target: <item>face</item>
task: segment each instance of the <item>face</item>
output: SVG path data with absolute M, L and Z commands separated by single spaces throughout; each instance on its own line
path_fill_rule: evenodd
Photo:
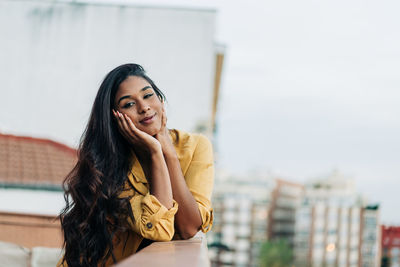
M 147 133 L 153 136 L 159 132 L 161 128 L 161 121 L 163 104 L 150 84 L 144 78 L 136 76 L 130 76 L 121 83 L 115 97 L 115 107 L 120 112 L 128 115 L 134 124 L 138 129 Z

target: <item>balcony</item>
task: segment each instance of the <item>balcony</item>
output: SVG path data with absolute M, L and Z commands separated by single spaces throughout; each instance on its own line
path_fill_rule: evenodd
M 208 255 L 207 242 L 204 234 L 198 233 L 196 236 L 188 240 L 181 240 L 165 242 L 155 242 L 143 249 L 139 252 L 131 256 L 115 266 L 116 267 L 147 266 L 179 267 L 185 267 L 189 266 L 194 267 L 209 267 L 210 263 Z
M 4 266 L 37 266 L 46 267 L 55 266 L 62 254 L 61 248 L 62 242 L 62 237 L 59 222 L 54 216 L 0 212 L 0 262 L 4 263 Z M 206 237 L 201 231 L 196 236 L 188 240 L 179 240 L 167 242 L 154 242 L 154 243 L 116 265 L 117 267 L 136 266 L 151 266 L 176 267 L 185 266 L 197 267 L 210 266 Z

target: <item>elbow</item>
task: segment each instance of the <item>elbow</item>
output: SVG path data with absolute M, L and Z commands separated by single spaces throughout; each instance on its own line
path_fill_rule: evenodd
M 174 234 L 174 230 L 166 231 L 163 229 L 157 229 L 157 230 L 153 232 L 149 232 L 143 233 L 142 234 L 143 237 L 154 241 L 162 241 L 160 242 L 171 241 L 173 238 Z
M 198 231 L 198 229 L 197 229 L 193 227 L 193 228 L 182 229 L 179 234 L 180 234 L 180 237 L 184 240 L 190 239 L 191 238 L 195 236 Z
M 162 236 L 154 240 L 155 241 L 163 242 L 170 241 L 172 240 L 173 236 L 168 236 L 164 235 L 166 236 Z
M 155 241 L 171 241 L 174 235 L 175 231 L 173 222 L 169 222 L 171 223 L 159 223 L 154 226 L 152 224 L 148 223 L 146 225 L 142 225 L 140 233 L 144 238 L 149 239 Z

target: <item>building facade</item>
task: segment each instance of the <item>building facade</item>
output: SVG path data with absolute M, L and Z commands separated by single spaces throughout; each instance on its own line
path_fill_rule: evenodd
M 268 240 L 286 240 L 290 246 L 293 247 L 294 242 L 296 211 L 300 205 L 302 197 L 303 197 L 304 189 L 302 185 L 292 182 L 279 179 L 275 179 L 275 186 L 271 194 L 271 200 L 268 219 L 268 233 L 267 231 Z
M 379 250 L 378 240 L 379 240 L 379 206 L 365 206 L 364 201 L 355 191 L 353 180 L 335 172 L 328 177 L 312 181 L 306 185 L 305 194 L 302 205 L 297 211 L 296 216 L 296 225 L 294 247 L 295 262 L 296 266 L 309 266 L 316 267 L 320 266 L 329 267 L 350 267 L 369 266 L 373 267 L 378 266 Z
M 270 193 L 274 185 L 274 181 L 271 177 L 264 176 L 250 177 L 248 178 L 228 176 L 221 179 L 217 179 L 215 183 L 213 196 L 214 222 L 212 231 L 207 234 L 209 246 L 210 259 L 213 266 L 257 266 L 257 258 L 261 244 L 267 240 L 267 228 L 270 199 Z
M 294 236 L 295 216 L 295 210 L 299 203 L 303 188 L 300 185 L 280 179 L 276 179 L 271 176 L 253 175 L 255 176 L 245 178 L 235 177 L 230 177 L 226 180 L 217 180 L 213 197 L 214 219 L 214 223 L 212 231 L 208 234 L 210 258 L 213 266 L 259 266 L 259 262 L 260 250 L 264 242 L 271 240 L 284 239 L 291 245 Z
M 386 226 L 381 226 L 382 232 L 382 237 L 381 241 L 382 247 L 382 267 L 396 267 L 400 266 L 400 226 Z
M 167 98 L 168 127 L 191 131 L 199 131 L 210 135 L 215 125 L 219 87 L 221 76 L 224 51 L 215 41 L 216 19 L 217 14 L 216 9 L 195 7 L 164 7 L 153 5 L 120 4 L 113 1 L 103 1 L 99 4 L 82 1 L 21 1 L 5 0 L 0 2 L 0 36 L 7 36 L 0 44 L 0 82 L 2 86 L 0 93 L 0 131 L 14 134 L 48 138 L 76 147 L 83 132 L 97 91 L 102 80 L 107 73 L 119 65 L 131 62 L 141 64 L 160 89 L 164 92 Z M 16 98 L 24 109 L 16 109 L 13 103 Z
M 381 258 L 381 240 L 382 232 L 380 224 L 379 207 L 378 205 L 370 205 L 363 208 L 361 217 L 363 221 L 362 227 L 362 231 L 361 264 L 362 267 L 376 266 L 380 266 Z
M 62 244 L 62 237 L 60 223 L 56 218 L 65 204 L 61 183 L 77 162 L 77 150 L 51 140 L 0 134 L 0 241 L 9 242 L 31 248 L 37 246 L 60 248 Z

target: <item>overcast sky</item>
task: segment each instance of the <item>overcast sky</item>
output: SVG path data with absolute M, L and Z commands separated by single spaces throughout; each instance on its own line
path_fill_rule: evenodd
M 203 7 L 218 8 L 216 40 L 227 46 L 218 119 L 218 166 L 234 173 L 247 173 L 256 169 L 269 171 L 287 179 L 300 182 L 328 173 L 336 168 L 344 174 L 355 177 L 357 189 L 371 200 L 382 204 L 382 219 L 384 223 L 400 224 L 400 214 L 398 210 L 400 183 L 400 26 L 400 2 L 396 0 L 336 0 L 326 1 L 304 0 L 245 1 L 219 0 L 212 1 L 204 0 L 144 1 L 126 0 L 120 2 Z
M 288 179 L 301 182 L 311 178 L 326 174 L 336 168 L 344 174 L 355 178 L 357 189 L 371 200 L 382 203 L 382 219 L 383 223 L 400 224 L 400 214 L 398 210 L 400 183 L 400 18 L 400 2 L 393 0 L 372 1 L 368 0 L 346 0 L 324 1 L 304 0 L 248 1 L 205 1 L 218 9 L 217 30 L 216 40 L 227 46 L 218 123 L 219 128 L 218 135 L 219 166 L 234 172 L 245 173 L 255 169 L 268 170 Z M 204 5 L 204 1 L 191 1 L 195 5 Z
M 219 122 L 219 136 L 220 166 L 240 172 L 246 172 L 254 168 L 266 169 L 289 179 L 302 182 L 309 178 L 325 174 L 336 168 L 345 174 L 355 177 L 357 189 L 366 194 L 369 199 L 382 203 L 383 222 L 400 224 L 400 215 L 398 211 L 400 180 L 400 18 L 400 3 L 396 1 L 302 1 L 290 0 L 286 1 L 237 1 L 231 4 L 220 2 L 217 38 L 228 45 Z

